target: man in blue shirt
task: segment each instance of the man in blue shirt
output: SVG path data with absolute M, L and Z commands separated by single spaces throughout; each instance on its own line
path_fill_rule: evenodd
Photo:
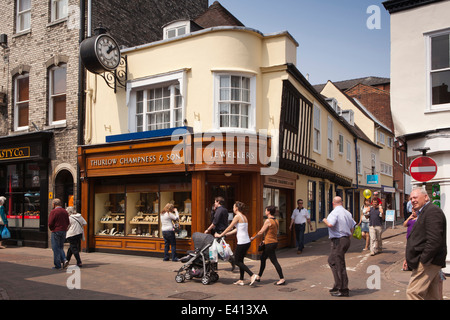
M 356 223 L 353 219 L 351 214 L 342 206 L 343 202 L 341 197 L 335 197 L 333 200 L 333 206 L 334 210 L 322 221 L 327 225 L 331 242 L 331 252 L 328 259 L 328 262 L 332 271 L 334 279 L 334 286 L 330 291 L 331 295 L 339 297 L 349 297 L 348 278 L 346 270 L 345 255 L 350 245 L 350 240 Z

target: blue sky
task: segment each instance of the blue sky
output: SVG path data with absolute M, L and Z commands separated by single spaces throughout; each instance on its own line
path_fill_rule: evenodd
M 298 50 L 297 67 L 306 77 L 308 73 L 311 84 L 325 83 L 327 80 L 338 81 L 368 76 L 390 77 L 390 16 L 383 6 L 382 1 L 372 0 L 219 0 L 219 2 L 247 27 L 253 28 L 265 33 L 272 33 L 282 31 L 288 31 L 296 40 L 299 44 Z M 378 6 L 380 10 L 380 29 L 370 30 L 367 26 L 367 20 L 372 17 L 373 12 L 367 14 L 367 8 L 372 5 Z M 210 0 L 210 5 L 215 1 Z

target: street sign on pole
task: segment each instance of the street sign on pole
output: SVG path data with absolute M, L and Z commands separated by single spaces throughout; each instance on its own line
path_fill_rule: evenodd
M 437 165 L 435 161 L 431 158 L 426 156 L 421 156 L 412 161 L 409 169 L 411 174 L 411 177 L 417 181 L 424 182 L 429 181 L 434 178 L 437 173 Z

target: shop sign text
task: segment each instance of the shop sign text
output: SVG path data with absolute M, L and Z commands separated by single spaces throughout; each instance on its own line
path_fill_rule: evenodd
M 17 147 L 19 148 L 1 149 L 0 150 L 0 161 L 3 160 L 9 160 L 14 159 L 25 158 L 30 157 L 30 147 Z

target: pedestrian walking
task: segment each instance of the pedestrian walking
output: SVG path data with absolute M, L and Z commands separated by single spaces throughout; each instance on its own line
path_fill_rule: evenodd
M 256 235 L 251 238 L 251 242 L 256 238 L 264 235 L 264 249 L 261 255 L 260 260 L 260 269 L 258 275 L 256 279 L 259 283 L 265 269 L 267 257 L 271 262 L 274 266 L 279 276 L 280 280 L 274 283 L 276 285 L 285 285 L 286 283 L 283 274 L 282 269 L 277 259 L 276 254 L 276 249 L 278 245 L 278 236 L 279 223 L 275 216 L 276 210 L 276 206 L 269 206 L 265 208 L 265 214 L 267 218 L 264 223 L 260 231 Z
M 64 243 L 66 238 L 66 234 L 69 226 L 70 225 L 69 216 L 66 210 L 62 206 L 61 199 L 55 198 L 52 202 L 52 209 L 49 216 L 48 225 L 51 232 L 51 241 L 54 259 L 54 265 L 53 269 L 59 270 L 60 269 L 65 268 L 69 265 L 64 252 Z
M 408 300 L 443 300 L 441 287 L 442 285 L 440 274 L 441 268 L 446 266 L 447 247 L 446 242 L 446 217 L 442 210 L 437 206 L 431 203 L 428 195 L 425 189 L 421 188 L 416 188 L 410 193 L 410 198 L 413 208 L 417 213 L 418 217 L 412 229 L 407 241 L 406 250 L 406 256 L 407 264 L 412 270 L 410 281 L 406 293 Z
M 235 215 L 231 223 L 218 237 L 228 236 L 236 233 L 237 240 L 237 244 L 234 255 L 235 257 L 235 264 L 239 267 L 240 271 L 240 279 L 233 284 L 240 285 L 244 285 L 244 277 L 245 271 L 251 277 L 250 286 L 256 281 L 257 275 L 252 272 L 244 263 L 244 259 L 247 252 L 250 247 L 251 243 L 250 238 L 248 232 L 248 220 L 244 213 L 245 204 L 237 200 L 233 207 L 233 211 Z M 236 228 L 233 230 L 234 226 Z
M 350 241 L 356 223 L 353 219 L 351 214 L 342 206 L 343 202 L 341 197 L 335 197 L 333 200 L 333 208 L 334 208 L 327 218 L 323 219 L 323 222 L 327 225 L 331 242 L 331 251 L 328 260 L 334 279 L 334 283 L 333 287 L 330 291 L 330 295 L 338 297 L 349 297 L 348 278 L 346 270 L 345 255 L 350 245 Z
M 304 248 L 304 235 L 307 222 L 311 231 L 312 229 L 309 211 L 303 207 L 303 200 L 298 198 L 297 203 L 297 208 L 293 212 L 291 218 L 291 223 L 289 228 L 291 231 L 293 226 L 294 226 L 296 241 L 296 245 L 298 249 L 297 254 L 301 254 Z
M 163 209 L 161 213 L 161 230 L 163 235 L 165 247 L 164 245 L 164 256 L 163 261 L 169 261 L 169 246 L 172 254 L 172 261 L 178 261 L 176 253 L 176 240 L 175 233 L 173 225 L 173 221 L 179 220 L 179 213 L 172 203 L 167 203 Z
M 360 225 L 361 229 L 361 235 L 362 237 L 365 241 L 365 246 L 363 250 L 368 250 L 370 245 L 369 220 L 369 212 L 371 207 L 370 205 L 370 201 L 369 199 L 365 199 L 363 205 L 361 209 L 362 213 L 360 216 L 360 221 L 358 225 Z
M 6 197 L 2 196 L 0 196 L 0 237 L 0 249 L 5 249 L 5 247 L 3 245 L 3 241 L 1 241 L 1 234 L 4 228 L 7 227 L 8 227 L 8 222 L 6 214 L 4 207 L 4 204 L 6 200 Z
M 68 212 L 70 225 L 66 235 L 66 238 L 69 243 L 69 247 L 67 251 L 66 258 L 69 264 L 73 254 L 77 262 L 77 267 L 82 267 L 82 263 L 80 255 L 81 247 L 81 241 L 84 240 L 84 230 L 83 226 L 87 225 L 87 223 L 80 213 L 76 213 L 75 208 L 73 207 L 69 207 L 65 210 Z
M 369 212 L 369 223 L 370 245 L 370 253 L 373 257 L 376 253 L 377 254 L 382 252 L 382 222 L 384 211 L 380 203 L 379 202 L 378 198 L 373 198 L 372 202 L 372 206 Z

